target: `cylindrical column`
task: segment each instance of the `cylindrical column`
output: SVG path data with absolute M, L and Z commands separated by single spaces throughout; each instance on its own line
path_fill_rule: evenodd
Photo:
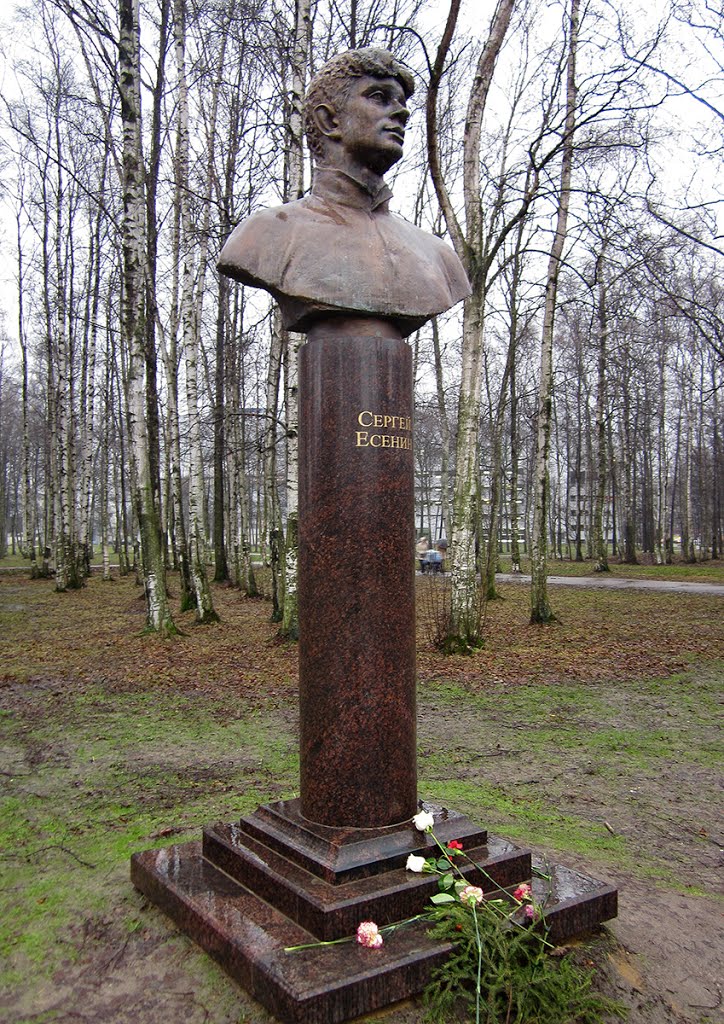
M 299 552 L 301 813 L 308 819 L 328 826 L 383 827 L 408 819 L 416 812 L 415 616 L 414 607 L 414 471 L 412 441 L 412 373 L 410 348 L 387 322 L 379 321 L 376 336 L 359 333 L 360 325 L 330 320 L 310 331 L 308 343 L 300 350 Z

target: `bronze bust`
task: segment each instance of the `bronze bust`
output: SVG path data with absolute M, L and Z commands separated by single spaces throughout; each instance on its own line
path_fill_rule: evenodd
M 406 103 L 415 88 L 410 72 L 387 51 L 370 48 L 345 52 L 330 60 L 311 81 L 305 101 L 305 130 L 315 164 L 311 193 L 300 200 L 257 212 L 237 226 L 222 249 L 218 264 L 220 272 L 241 282 L 268 290 L 279 303 L 285 328 L 306 332 L 320 317 L 341 316 L 378 317 L 393 323 L 405 337 L 471 292 L 462 265 L 449 245 L 388 211 L 391 193 L 382 176 L 401 158 L 408 114 Z

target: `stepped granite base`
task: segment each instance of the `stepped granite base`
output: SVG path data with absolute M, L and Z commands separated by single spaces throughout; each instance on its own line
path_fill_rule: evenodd
M 432 838 L 407 823 L 376 829 L 335 828 L 308 823 L 300 814 L 298 800 L 265 805 L 236 824 L 217 824 L 204 830 L 202 841 L 138 853 L 132 858 L 131 877 L 135 886 L 164 911 L 275 1017 L 289 1024 L 334 1024 L 375 1010 L 423 991 L 434 968 L 448 956 L 450 945 L 430 940 L 426 920 L 405 924 L 388 934 L 382 949 L 365 949 L 353 941 L 288 952 L 286 947 L 352 936 L 361 920 L 372 919 L 381 927 L 421 914 L 437 887 L 436 877 L 405 871 L 408 854 L 430 856 L 436 849 Z M 546 865 L 547 880 L 535 875 L 530 852 L 489 835 L 456 811 L 425 805 L 435 816 L 435 830 L 442 843 L 459 838 L 473 864 L 457 861 L 471 882 L 496 895 L 532 878 L 536 900 L 544 906 L 549 939 L 558 944 L 617 915 L 617 892 L 613 887 L 563 867 Z

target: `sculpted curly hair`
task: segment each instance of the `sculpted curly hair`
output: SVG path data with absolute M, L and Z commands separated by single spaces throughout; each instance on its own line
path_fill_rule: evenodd
M 322 103 L 336 108 L 345 99 L 353 80 L 360 77 L 392 78 L 398 81 L 408 100 L 414 91 L 414 81 L 409 69 L 396 60 L 392 53 L 386 50 L 369 47 L 362 49 L 346 51 L 329 60 L 312 79 L 308 88 L 304 104 L 304 128 L 313 158 L 318 161 L 324 157 L 325 138 L 318 128 L 313 116 L 314 109 Z

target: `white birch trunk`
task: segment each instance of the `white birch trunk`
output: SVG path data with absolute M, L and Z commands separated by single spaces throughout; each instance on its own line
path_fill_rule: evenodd
M 145 415 L 144 302 L 145 215 L 141 137 L 139 0 L 119 0 L 119 85 L 123 131 L 123 187 L 124 203 L 122 233 L 124 286 L 123 290 L 122 329 L 128 353 L 127 387 L 128 417 L 135 502 L 140 531 L 143 563 L 143 577 L 147 606 L 147 629 L 168 637 L 177 632 L 168 606 L 165 569 L 158 512 L 155 508 L 147 428 Z
M 286 477 L 287 521 L 284 541 L 282 635 L 294 639 L 298 636 L 298 353 L 305 339 L 297 332 L 287 332 L 285 340 L 285 398 L 286 420 Z M 293 202 L 304 194 L 303 107 L 310 35 L 310 0 L 296 0 L 294 40 L 292 55 L 292 82 L 290 111 L 288 129 L 288 168 L 289 194 L 285 199 Z
M 659 375 L 659 388 L 657 418 L 657 473 L 655 525 L 655 555 L 657 564 L 662 565 L 670 561 L 670 545 L 668 535 L 668 526 L 670 517 L 669 498 L 669 466 L 666 431 L 666 381 L 665 377 L 666 355 L 666 344 L 663 339 L 660 344 L 658 365 Z
M 541 344 L 541 356 L 536 441 L 536 457 L 534 483 L 534 511 L 531 544 L 531 623 L 545 623 L 555 618 L 549 605 L 547 591 L 547 525 L 550 481 L 548 464 L 552 413 L 552 384 L 553 334 L 559 273 L 566 234 L 570 197 L 574 144 L 573 138 L 576 122 L 576 59 L 579 23 L 579 0 L 571 0 L 569 45 L 566 78 L 566 111 L 559 197 L 555 233 L 549 259 L 546 285 L 544 319 Z
M 234 567 L 236 583 L 248 597 L 258 597 L 258 590 L 252 561 L 248 534 L 250 519 L 249 494 L 245 463 L 245 435 L 242 405 L 243 404 L 243 353 L 234 368 L 234 376 L 230 393 L 231 416 L 229 425 L 231 442 L 229 454 L 229 471 L 231 483 L 231 502 L 233 537 Z M 243 323 L 239 333 L 243 335 Z
M 603 251 L 597 262 L 597 305 L 598 341 L 596 409 L 595 417 L 596 435 L 596 493 L 593 520 L 593 543 L 595 563 L 594 572 L 609 572 L 607 540 L 604 527 L 604 513 L 607 484 L 607 473 L 608 459 L 606 441 L 606 387 L 607 365 L 608 325 L 606 276 L 606 263 Z
M 442 361 L 438 323 L 436 317 L 432 322 L 432 333 L 434 352 L 437 403 L 440 420 L 441 440 L 441 465 L 440 492 L 441 510 L 443 525 L 443 534 L 449 545 L 451 533 L 450 498 L 449 489 L 449 471 L 451 444 L 450 429 L 445 397 Z
M 272 606 L 272 621 L 279 622 L 282 617 L 283 596 L 280 592 L 283 586 L 283 575 L 280 580 L 279 565 L 280 553 L 283 549 L 283 534 L 277 476 L 277 430 L 279 394 L 283 348 L 283 335 L 279 311 L 275 308 L 272 315 L 272 331 L 266 392 L 265 427 L 263 437 L 264 515 L 263 549 L 268 551 L 268 560 L 271 566 Z
M 475 295 L 465 301 L 463 320 L 463 356 L 459 405 L 450 551 L 451 565 L 450 617 L 445 646 L 450 652 L 470 650 L 481 645 L 482 596 L 477 571 L 475 544 L 476 535 L 478 448 L 483 337 L 482 311 Z
M 450 545 L 450 607 L 444 647 L 450 651 L 469 651 L 482 645 L 482 608 L 475 553 L 478 452 L 478 430 L 481 388 L 481 368 L 486 280 L 482 264 L 482 214 L 480 200 L 480 142 L 483 116 L 497 59 L 511 19 L 514 0 L 500 0 L 493 17 L 489 35 L 476 66 L 466 113 L 463 155 L 463 190 L 465 210 L 465 229 L 459 224 L 451 198 L 443 180 L 438 145 L 437 101 L 440 82 L 459 14 L 460 0 L 453 0 L 432 72 L 426 108 L 428 158 L 434 186 L 453 245 L 467 272 L 473 293 L 465 302 L 463 314 L 462 369 L 457 428 L 457 437 Z
M 24 273 L 21 222 L 22 205 L 16 214 L 18 270 L 18 335 L 21 348 L 22 370 L 22 465 L 23 487 L 23 556 L 30 560 L 32 578 L 39 576 L 34 534 L 35 502 L 31 488 L 29 419 L 28 414 L 28 350 L 24 314 Z M 20 184 L 22 189 L 23 182 L 21 178 Z
M 93 485 L 93 470 L 96 447 L 94 435 L 96 344 L 100 286 L 100 236 L 101 212 L 100 207 L 97 212 L 95 228 L 89 216 L 92 241 L 91 252 L 91 269 L 89 273 L 88 292 L 85 355 L 83 366 L 81 396 L 80 463 L 80 508 L 79 537 L 86 573 L 90 573 L 91 545 L 91 516 Z M 105 180 L 105 168 L 100 181 Z
M 214 609 L 205 563 L 204 481 L 198 396 L 198 333 L 200 321 L 203 283 L 199 283 L 196 300 L 194 285 L 191 220 L 188 200 L 189 166 L 188 94 L 185 65 L 185 13 L 184 0 L 174 0 L 174 36 L 178 82 L 177 182 L 179 186 L 177 199 L 180 211 L 182 261 L 180 312 L 183 351 L 185 356 L 189 455 L 189 509 L 191 570 L 196 600 L 197 622 L 202 623 L 218 621 L 218 616 Z

